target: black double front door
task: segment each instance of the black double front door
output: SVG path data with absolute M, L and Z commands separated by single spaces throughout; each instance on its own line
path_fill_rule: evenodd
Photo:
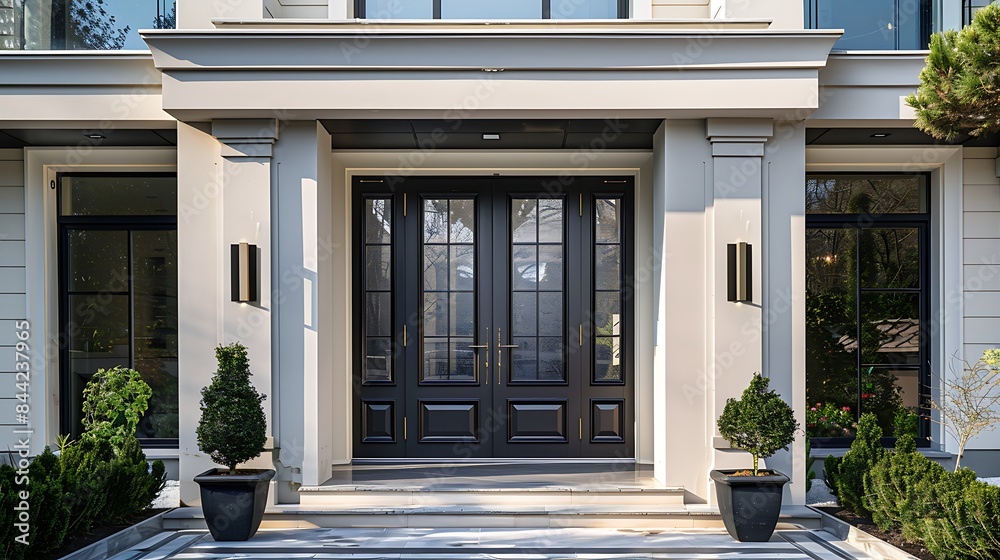
M 632 177 L 562 177 L 358 177 L 354 182 L 355 280 L 354 318 L 355 458 L 633 458 L 634 452 L 631 211 L 633 183 Z

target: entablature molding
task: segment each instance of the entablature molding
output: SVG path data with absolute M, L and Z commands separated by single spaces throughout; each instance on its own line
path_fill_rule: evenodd
M 212 134 L 222 145 L 221 155 L 227 159 L 246 158 L 270 158 L 273 154 L 273 145 L 277 141 L 279 126 L 277 120 L 273 119 L 217 119 L 212 122 Z

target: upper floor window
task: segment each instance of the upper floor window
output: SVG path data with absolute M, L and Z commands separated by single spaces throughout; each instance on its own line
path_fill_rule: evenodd
M 359 17 L 370 19 L 614 19 L 627 17 L 627 0 L 505 0 L 501 2 L 494 0 L 357 0 L 356 9 Z
M 0 0 L 0 50 L 147 50 L 146 46 L 139 34 L 140 29 L 153 29 L 175 28 L 176 15 L 175 0 Z
M 931 32 L 932 12 L 932 0 L 805 0 L 806 27 L 816 29 L 844 29 L 844 34 L 834 48 L 840 50 L 919 50 L 927 48 Z

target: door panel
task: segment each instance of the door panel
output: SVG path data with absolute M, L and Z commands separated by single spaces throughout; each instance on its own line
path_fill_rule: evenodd
M 355 181 L 356 206 L 362 214 L 355 259 L 364 293 L 356 297 L 358 332 L 356 370 L 355 457 L 485 458 L 490 457 L 634 457 L 629 288 L 624 271 L 631 269 L 629 212 L 632 179 L 578 178 L 568 181 L 531 177 L 423 177 L 419 178 L 366 178 Z

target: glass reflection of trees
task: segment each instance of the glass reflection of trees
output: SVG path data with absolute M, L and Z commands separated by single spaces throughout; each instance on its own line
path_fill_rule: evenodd
M 839 410 L 849 406 L 854 420 L 862 412 L 874 412 L 885 430 L 890 434 L 896 412 L 906 405 L 913 410 L 919 407 L 919 390 L 903 392 L 898 375 L 919 372 L 922 337 L 920 310 L 920 229 L 913 227 L 884 227 L 877 217 L 885 212 L 919 213 L 923 208 L 922 177 L 905 176 L 871 179 L 859 176 L 836 177 L 824 176 L 807 180 L 807 205 L 814 214 L 839 213 L 857 216 L 856 220 L 807 230 L 807 312 L 806 317 L 807 355 L 807 397 L 809 408 L 832 404 Z M 844 428 L 852 436 L 853 426 L 826 426 L 822 434 L 811 428 L 813 436 L 823 437 Z

